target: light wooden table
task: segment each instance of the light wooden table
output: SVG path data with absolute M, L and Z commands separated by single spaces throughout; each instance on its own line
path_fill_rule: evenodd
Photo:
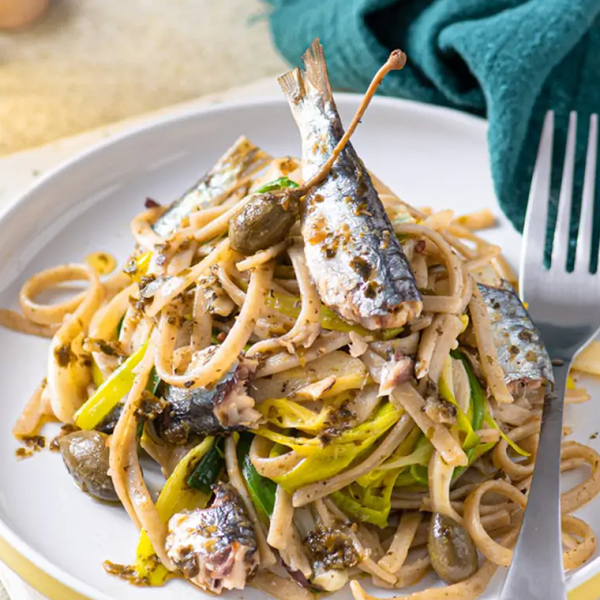
M 0 155 L 25 149 L 109 123 L 244 84 L 283 71 L 285 65 L 271 44 L 266 15 L 269 6 L 259 0 L 53 0 L 44 19 L 27 30 L 13 33 L 0 31 Z

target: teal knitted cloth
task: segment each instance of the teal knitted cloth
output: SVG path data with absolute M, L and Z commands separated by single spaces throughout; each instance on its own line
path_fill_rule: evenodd
M 583 166 L 589 114 L 600 110 L 600 23 L 594 22 L 600 10 L 600 0 L 266 0 L 270 6 L 270 23 L 275 44 L 288 62 L 297 65 L 302 54 L 316 36 L 320 38 L 326 53 L 332 83 L 336 88 L 363 91 L 392 49 L 401 48 L 409 57 L 404 71 L 390 73 L 381 87 L 380 93 L 452 107 L 486 117 L 489 122 L 488 140 L 492 173 L 500 206 L 518 230 L 522 229 L 530 182 L 541 126 L 546 110 L 555 109 L 560 130 L 555 142 L 556 154 L 562 154 L 569 110 L 577 110 L 581 115 L 578 131 L 578 172 Z M 560 180 L 560 161 L 555 161 L 553 185 L 555 191 Z M 575 203 L 581 192 L 575 188 Z

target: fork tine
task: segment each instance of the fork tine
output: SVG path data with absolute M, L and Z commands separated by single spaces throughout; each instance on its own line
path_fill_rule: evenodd
M 571 112 L 569 118 L 569 124 L 560 192 L 557 219 L 553 242 L 551 268 L 566 269 L 567 258 L 569 247 L 571 213 L 573 190 L 573 181 L 575 157 L 576 136 L 577 124 L 577 116 L 575 112 Z
M 577 244 L 575 270 L 581 270 L 588 271 L 590 267 L 592 244 L 594 222 L 593 220 L 597 155 L 598 128 L 597 115 L 593 114 L 590 119 L 583 192 Z
M 527 263 L 537 266 L 543 264 L 547 225 L 548 199 L 550 194 L 554 115 L 550 110 L 546 115 L 542 131 L 532 182 L 527 209 L 523 233 L 523 250 L 521 254 L 521 290 L 522 288 Z

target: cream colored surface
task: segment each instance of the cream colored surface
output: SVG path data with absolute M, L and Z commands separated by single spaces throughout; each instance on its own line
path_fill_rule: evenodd
M 264 5 L 256 0 L 53 0 L 42 20 L 26 31 L 0 33 L 0 154 L 5 154 L 40 144 L 95 127 L 281 72 L 286 67 L 270 44 Z

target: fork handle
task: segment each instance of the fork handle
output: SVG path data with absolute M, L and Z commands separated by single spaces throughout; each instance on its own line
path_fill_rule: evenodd
M 499 600 L 567 600 L 562 551 L 560 499 L 560 470 L 563 412 L 565 393 L 570 361 L 565 361 L 561 366 L 554 366 L 555 385 L 552 392 L 546 395 L 543 411 L 535 469 L 520 533 L 514 552 L 513 560 L 508 572 Z

